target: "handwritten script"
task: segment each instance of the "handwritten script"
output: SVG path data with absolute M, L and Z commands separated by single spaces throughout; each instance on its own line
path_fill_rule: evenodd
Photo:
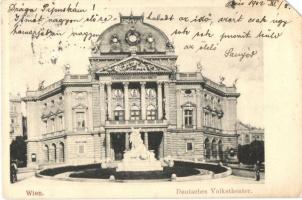
M 278 40 L 286 34 L 287 27 L 293 22 L 278 12 L 290 12 L 291 8 L 285 1 L 279 0 L 227 0 L 224 7 L 225 12 L 220 12 L 216 10 L 204 10 L 200 12 L 185 13 L 181 12 L 173 12 L 172 8 L 170 12 L 163 12 L 158 10 L 146 9 L 144 11 L 145 22 L 157 25 L 163 24 L 168 25 L 165 31 L 172 40 L 182 40 L 186 42 L 181 46 L 182 50 L 198 53 L 206 52 L 209 53 L 219 51 L 223 55 L 225 59 L 234 59 L 240 63 L 248 59 L 253 59 L 259 56 L 259 48 L 253 47 L 253 41 L 259 41 L 258 45 L 264 40 Z M 60 40 L 58 50 L 72 46 L 72 38 L 80 39 L 84 44 L 81 48 L 89 48 L 90 43 L 98 38 L 104 28 L 97 30 L 90 28 L 100 26 L 105 27 L 119 22 L 119 18 L 118 13 L 112 12 L 102 8 L 102 6 L 94 3 L 82 3 L 78 2 L 72 3 L 67 2 L 58 4 L 55 2 L 45 3 L 39 2 L 36 6 L 25 2 L 16 1 L 9 4 L 7 11 L 9 15 L 9 34 L 13 37 L 27 37 L 31 39 L 31 45 L 33 54 L 37 53 L 33 46 L 35 41 L 40 40 Z M 275 14 L 268 14 L 261 12 L 245 12 L 249 9 L 261 9 L 264 7 L 271 7 Z M 234 43 L 250 44 L 240 47 Z M 55 57 L 52 61 L 55 63 Z

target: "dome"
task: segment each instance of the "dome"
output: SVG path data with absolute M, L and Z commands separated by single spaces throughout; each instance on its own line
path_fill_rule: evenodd
M 169 40 L 167 36 L 162 31 L 155 27 L 151 25 L 143 22 L 145 16 L 120 16 L 120 23 L 113 25 L 108 28 L 100 35 L 92 49 L 92 54 L 122 54 L 126 53 L 149 54 L 155 53 L 158 54 L 164 54 L 168 52 L 174 52 L 174 48 L 172 44 Z

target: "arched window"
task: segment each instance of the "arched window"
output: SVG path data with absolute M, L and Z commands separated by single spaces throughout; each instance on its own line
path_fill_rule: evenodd
M 44 149 L 45 161 L 48 162 L 49 162 L 50 158 L 49 152 L 49 148 L 47 144 L 46 146 L 45 144 Z
M 57 160 L 57 148 L 55 144 L 52 144 L 52 149 L 53 153 L 52 151 L 53 156 L 52 154 L 53 160 L 55 163 Z
M 210 159 L 211 154 L 211 150 L 210 143 L 208 138 L 206 138 L 204 142 L 205 149 L 204 147 L 205 153 L 205 157 L 208 159 Z
M 149 105 L 147 108 L 147 120 L 156 120 L 157 118 L 157 111 L 154 105 Z
M 124 110 L 121 106 L 117 106 L 114 111 L 114 120 L 117 121 L 124 121 Z
M 62 142 L 60 142 L 59 147 L 59 160 L 60 162 L 64 162 L 65 160 L 65 154 L 64 143 Z
M 218 151 L 219 159 L 222 160 L 223 160 L 223 145 L 221 140 L 219 140 L 218 145 Z
M 217 157 L 217 143 L 215 139 L 213 139 L 211 147 L 212 152 L 212 156 L 215 160 Z
M 141 112 L 139 107 L 135 105 L 134 104 L 131 108 L 130 113 L 131 116 L 131 120 L 140 120 L 141 118 Z

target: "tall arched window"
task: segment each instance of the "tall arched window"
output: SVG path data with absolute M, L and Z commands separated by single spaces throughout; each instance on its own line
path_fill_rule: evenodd
M 157 111 L 154 105 L 149 105 L 147 108 L 147 120 L 156 120 L 157 118 Z
M 45 161 L 48 162 L 50 161 L 49 149 L 48 145 L 45 145 L 44 148 Z
M 52 144 L 52 149 L 53 153 L 52 151 L 53 155 L 52 158 L 53 156 L 53 161 L 56 162 L 57 160 L 57 148 L 55 144 Z
M 60 142 L 59 147 L 59 160 L 60 162 L 64 162 L 65 160 L 65 154 L 64 143 L 62 142 Z
M 206 138 L 204 142 L 205 150 L 204 148 L 205 152 L 205 156 L 208 160 L 209 158 L 210 160 L 211 152 L 210 142 L 208 138 Z
M 219 159 L 222 160 L 223 160 L 223 145 L 221 140 L 219 140 L 218 145 L 218 151 Z
M 217 143 L 215 139 L 213 139 L 211 148 L 212 150 L 212 156 L 215 160 L 217 157 Z

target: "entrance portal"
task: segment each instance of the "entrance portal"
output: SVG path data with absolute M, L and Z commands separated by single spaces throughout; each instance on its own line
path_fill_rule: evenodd
M 125 150 L 125 134 L 121 133 L 111 133 L 111 146 L 114 152 L 114 160 L 121 160 L 123 159 L 123 155 Z
M 149 132 L 148 135 L 148 142 L 149 150 L 153 150 L 154 152 L 156 160 L 157 159 L 161 159 L 159 158 L 163 157 L 163 133 L 157 132 Z

